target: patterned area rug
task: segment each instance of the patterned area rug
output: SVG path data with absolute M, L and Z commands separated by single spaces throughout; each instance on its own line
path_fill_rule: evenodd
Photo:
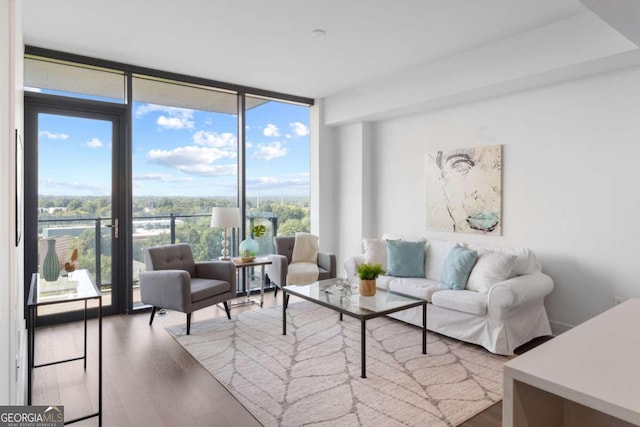
M 481 348 L 428 332 L 427 355 L 421 354 L 421 329 L 389 318 L 379 318 L 367 321 L 367 379 L 360 378 L 360 321 L 346 316 L 341 323 L 336 312 L 309 302 L 291 303 L 288 309 L 287 336 L 282 335 L 282 307 L 273 307 L 232 316 L 232 320 L 220 318 L 194 323 L 187 337 L 185 327 L 174 326 L 167 330 L 265 426 L 359 426 L 388 426 L 403 425 L 456 426 L 500 400 L 502 396 L 502 365 L 510 358 L 494 355 Z

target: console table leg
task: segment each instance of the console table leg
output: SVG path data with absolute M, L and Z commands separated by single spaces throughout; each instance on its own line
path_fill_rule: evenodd
M 287 295 L 286 290 L 285 292 L 283 288 L 283 303 L 282 305 L 283 309 L 282 316 L 283 320 L 282 327 L 282 334 L 286 336 L 286 310 L 287 306 L 286 301 Z
M 366 322 L 363 318 L 363 320 L 361 320 L 361 378 L 366 378 L 366 344 L 365 340 L 366 330 Z
M 422 322 L 423 326 L 422 331 L 422 354 L 427 354 L 427 343 L 426 345 L 427 339 L 426 341 L 427 330 L 426 326 L 427 320 L 426 313 L 427 309 L 427 305 L 423 304 Z

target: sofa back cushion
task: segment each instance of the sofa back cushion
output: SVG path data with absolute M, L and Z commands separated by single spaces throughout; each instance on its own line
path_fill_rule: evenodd
M 540 264 L 537 261 L 534 252 L 527 248 L 515 247 L 496 247 L 476 244 L 472 244 L 467 246 L 477 251 L 480 255 L 489 252 L 506 254 L 515 256 L 513 267 L 510 277 L 514 277 L 527 274 L 530 274 L 541 270 Z
M 425 272 L 424 263 L 425 261 L 425 242 L 421 241 L 415 242 L 410 242 L 399 240 L 387 240 L 387 275 L 397 277 L 425 278 Z
M 381 264 L 383 269 L 386 271 L 387 269 L 387 248 L 386 241 L 382 239 L 363 239 L 364 258 L 364 262 L 368 264 Z
M 448 255 L 450 251 L 456 244 L 456 242 L 448 241 L 429 240 L 426 245 L 425 273 L 425 277 L 432 280 L 439 281 L 441 280 L 443 267 Z

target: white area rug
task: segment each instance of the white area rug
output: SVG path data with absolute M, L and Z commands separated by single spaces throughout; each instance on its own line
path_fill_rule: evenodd
M 502 396 L 502 366 L 509 358 L 492 354 L 481 348 L 428 332 L 427 355 L 421 354 L 421 329 L 389 318 L 379 318 L 367 321 L 367 379 L 361 379 L 360 350 L 360 321 L 346 316 L 341 323 L 336 312 L 309 302 L 290 303 L 287 313 L 287 336 L 282 336 L 282 308 L 274 307 L 233 315 L 231 320 L 219 318 L 193 324 L 188 337 L 185 327 L 168 327 L 170 333 L 265 426 L 359 426 L 388 426 L 403 425 L 456 426 L 500 400 Z

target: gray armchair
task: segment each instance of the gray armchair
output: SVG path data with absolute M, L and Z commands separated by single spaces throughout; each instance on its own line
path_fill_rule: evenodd
M 288 267 L 291 262 L 295 240 L 295 236 L 275 236 L 274 240 L 275 254 L 269 255 L 272 264 L 268 266 L 268 274 L 270 281 L 276 285 L 274 296 L 277 295 L 278 288 L 287 285 L 286 278 L 287 280 Z M 337 267 L 336 258 L 335 254 L 323 252 L 318 252 L 317 262 L 319 271 L 318 280 L 322 280 L 336 277 Z
M 151 325 L 158 308 L 165 308 L 187 313 L 187 335 L 190 335 L 191 313 L 196 310 L 222 302 L 230 320 L 230 311 L 227 301 L 236 296 L 236 268 L 232 262 L 226 261 L 195 262 L 189 244 L 175 244 L 149 248 L 145 250 L 145 259 L 147 271 L 140 273 L 139 277 L 142 303 L 153 305 L 149 325 Z

